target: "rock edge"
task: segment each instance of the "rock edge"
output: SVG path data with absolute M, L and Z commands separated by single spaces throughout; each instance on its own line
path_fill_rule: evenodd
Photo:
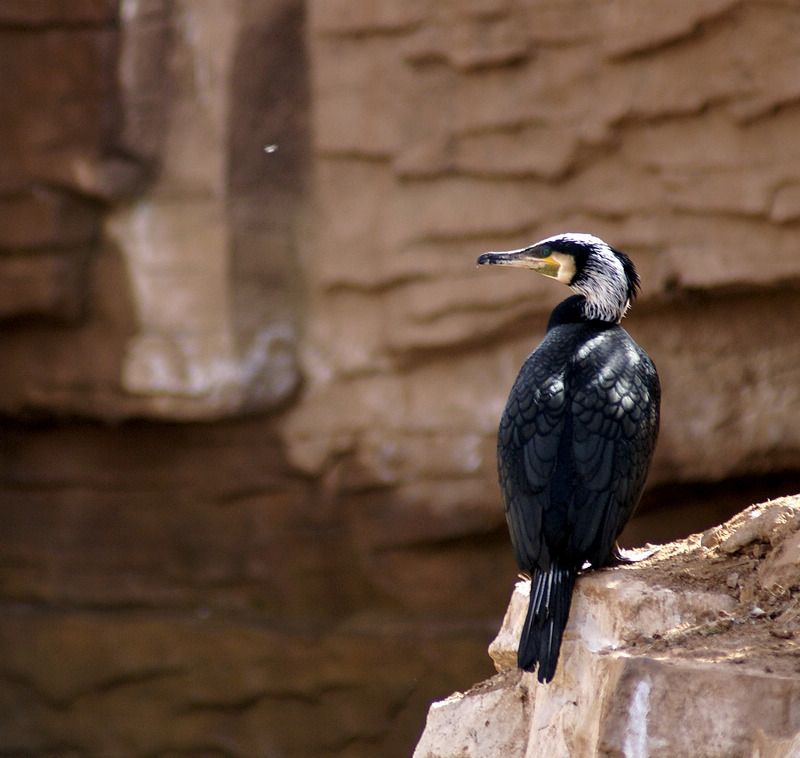
M 515 588 L 501 628 L 488 650 L 499 673 L 488 681 L 432 705 L 413 758 L 577 756 L 663 757 L 685 755 L 791 758 L 800 752 L 800 503 L 800 495 L 752 506 L 718 527 L 665 546 L 640 564 L 588 573 L 579 577 L 558 669 L 552 683 L 540 686 L 533 675 L 516 669 L 516 647 L 524 619 L 530 583 L 522 580 Z

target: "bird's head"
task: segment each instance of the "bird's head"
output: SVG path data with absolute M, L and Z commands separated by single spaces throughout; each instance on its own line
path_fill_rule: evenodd
M 588 320 L 596 319 L 618 323 L 623 317 L 639 289 L 639 277 L 630 259 L 623 253 L 613 248 L 596 236 L 578 233 L 565 233 L 545 239 L 529 247 L 507 252 L 491 252 L 482 254 L 476 262 L 480 265 L 502 265 L 528 268 L 564 283 L 577 293 L 584 296 L 583 314 Z

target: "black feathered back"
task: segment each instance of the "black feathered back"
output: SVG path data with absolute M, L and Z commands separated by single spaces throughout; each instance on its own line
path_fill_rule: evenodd
M 580 294 L 563 301 L 553 312 L 545 339 L 524 363 L 512 389 L 500 425 L 498 439 L 498 469 L 503 502 L 518 566 L 533 576 L 532 598 L 519 651 L 519 667 L 532 671 L 538 663 L 541 681 L 552 679 L 568 614 L 574 578 L 586 560 L 596 567 L 606 565 L 611 559 L 619 533 L 632 515 L 640 497 L 655 446 L 659 421 L 660 387 L 654 364 L 621 326 L 601 321 L 580 320 Z

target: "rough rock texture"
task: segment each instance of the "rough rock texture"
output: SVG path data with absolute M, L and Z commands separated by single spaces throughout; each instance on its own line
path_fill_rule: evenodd
M 420 534 L 418 513 L 434 519 L 439 535 L 452 537 L 499 525 L 494 480 L 495 426 L 517 368 L 541 336 L 550 308 L 567 293 L 559 284 L 523 272 L 478 270 L 473 265 L 478 252 L 514 247 L 564 229 L 593 231 L 633 255 L 645 286 L 625 325 L 654 358 L 663 379 L 663 426 L 649 484 L 709 480 L 797 468 L 800 457 L 800 366 L 794 345 L 800 322 L 800 165 L 795 136 L 800 125 L 799 84 L 785 72 L 797 58 L 798 15 L 785 3 L 681 2 L 665 11 L 636 3 L 385 2 L 364 4 L 311 0 L 309 22 L 315 162 L 314 209 L 301 255 L 308 295 L 307 328 L 302 346 L 307 391 L 285 419 L 284 434 L 292 463 L 312 475 L 335 475 L 341 489 L 361 495 L 391 528 L 365 536 L 375 548 Z
M 501 630 L 488 650 L 500 674 L 465 693 L 458 693 L 431 707 L 426 728 L 414 754 L 415 758 L 574 756 L 669 757 L 679 755 L 733 757 L 796 756 L 800 736 L 800 502 L 800 495 L 752 506 L 722 526 L 663 547 L 652 558 L 632 566 L 589 573 L 579 578 L 557 673 L 550 685 L 538 685 L 534 675 L 516 670 L 516 649 L 527 606 L 529 582 L 517 584 Z
M 495 428 L 512 378 L 565 289 L 530 274 L 475 270 L 476 254 L 571 228 L 599 233 L 635 256 L 646 288 L 626 324 L 657 361 L 664 385 L 664 429 L 651 481 L 673 516 L 632 525 L 643 542 L 655 528 L 684 536 L 690 519 L 712 524 L 756 499 L 797 490 L 756 478 L 767 472 L 798 471 L 800 196 L 797 15 L 791 3 L 478 0 L 2 0 L 0 17 L 0 637 L 9 662 L 0 669 L 0 752 L 12 755 L 407 756 L 431 700 L 488 674 L 484 648 L 496 630 L 515 571 L 498 500 L 494 462 Z M 720 478 L 751 476 L 748 495 Z M 779 750 L 784 738 L 766 734 L 763 750 Z
M 153 399 L 145 408 L 153 415 L 197 417 L 267 407 L 285 399 L 297 382 L 294 354 L 295 335 L 287 298 L 288 255 L 292 242 L 293 191 L 302 186 L 306 165 L 301 150 L 305 135 L 304 114 L 291 118 L 293 108 L 305 109 L 305 71 L 301 37 L 301 13 L 298 3 L 229 3 L 224 0 L 184 1 L 136 6 L 124 20 L 120 67 L 124 119 L 122 138 L 129 149 L 160 162 L 155 181 L 143 196 L 111 212 L 106 219 L 106 230 L 126 261 L 139 330 L 128 341 L 121 369 L 124 391 Z M 277 143 L 286 157 L 264 153 L 264 147 Z M 292 171 L 281 188 L 281 163 Z M 162 56 L 162 66 L 153 65 L 151 56 Z M 283 106 L 282 124 L 275 112 Z
M 114 419 L 142 415 L 172 418 L 209 418 L 273 407 L 285 401 L 298 384 L 291 259 L 298 205 L 307 177 L 307 77 L 302 38 L 303 12 L 299 2 L 211 1 L 86 2 L 5 3 L 0 13 L 0 87 L 4 114 L 0 127 L 0 320 L 0 347 L 6 359 L 0 373 L 0 411 L 75 414 Z M 264 146 L 280 142 L 280 152 L 267 155 Z
M 498 539 L 425 551 L 417 559 L 431 587 L 412 595 L 409 581 L 402 606 L 359 553 L 358 531 L 367 527 L 331 497 L 324 484 L 297 475 L 287 463 L 274 426 L 257 418 L 214 424 L 129 423 L 115 428 L 88 422 L 31 426 L 4 422 L 0 446 L 0 755 L 24 758 L 148 758 L 154 756 L 281 758 L 409 756 L 430 702 L 446 692 L 489 675 L 492 666 L 482 653 L 498 625 L 512 571 L 506 545 Z M 483 587 L 479 598 L 465 591 L 465 582 Z
M 0 243 L 0 319 L 38 316 L 62 323 L 76 323 L 88 296 L 88 276 L 92 248 L 96 245 L 102 221 L 93 192 L 79 192 L 77 172 L 93 161 L 100 165 L 115 115 L 115 2 L 91 0 L 72 4 L 49 2 L 36 3 L 8 2 L 0 8 Z M 109 171 L 109 183 L 103 190 L 110 198 L 124 193 L 130 174 Z M 64 118 L 52 118 L 59 111 Z

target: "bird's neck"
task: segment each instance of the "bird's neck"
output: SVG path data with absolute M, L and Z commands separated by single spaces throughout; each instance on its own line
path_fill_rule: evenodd
M 620 323 L 623 313 L 617 319 L 612 312 L 608 318 L 605 313 L 595 308 L 583 294 L 576 294 L 564 300 L 556 306 L 552 312 L 547 326 L 547 330 L 561 325 L 575 323 L 582 323 L 590 321 L 598 321 L 610 324 Z
M 594 256 L 589 256 L 583 268 L 570 283 L 570 289 L 584 297 L 583 313 L 585 320 L 597 320 L 615 324 L 621 321 L 629 307 L 631 294 L 624 265 L 618 254 L 607 251 L 600 251 Z
M 629 306 L 629 302 L 627 301 L 621 303 L 610 299 L 591 297 L 583 295 L 583 301 L 581 305 L 581 311 L 584 319 L 588 321 L 597 320 L 617 324 L 621 322 Z
M 601 266 L 583 273 L 581 280 L 570 285 L 574 291 L 583 296 L 582 312 L 585 320 L 598 320 L 613 323 L 620 323 L 630 304 L 628 292 L 620 278 Z

